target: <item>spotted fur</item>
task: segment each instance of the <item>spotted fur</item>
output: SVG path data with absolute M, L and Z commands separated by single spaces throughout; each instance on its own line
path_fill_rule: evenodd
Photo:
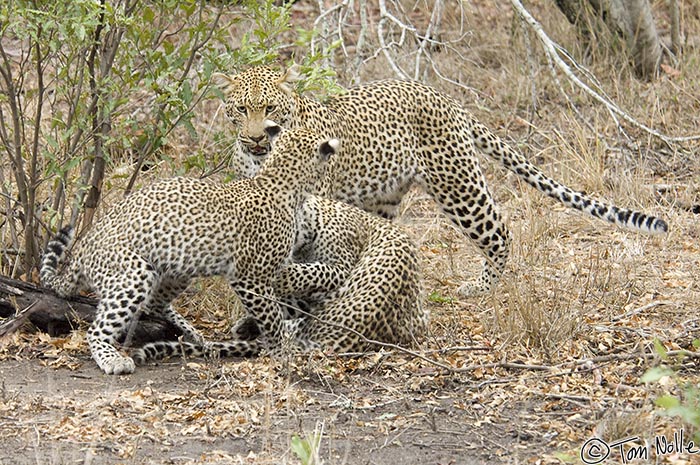
M 194 277 L 221 275 L 227 278 L 261 329 L 267 342 L 273 346 L 281 340 L 283 313 L 275 298 L 274 279 L 280 267 L 289 260 L 297 234 L 297 216 L 309 188 L 322 174 L 326 160 L 339 147 L 336 139 L 324 141 L 312 131 L 298 129 L 281 133 L 277 138 L 268 163 L 254 178 L 228 184 L 223 184 L 187 178 L 173 178 L 156 183 L 134 193 L 113 207 L 80 241 L 65 272 L 58 274 L 57 267 L 71 241 L 71 228 L 62 230 L 49 244 L 42 260 L 41 279 L 43 284 L 65 297 L 84 289 L 94 290 L 99 296 L 96 317 L 88 332 L 88 341 L 92 355 L 100 368 L 107 374 L 121 374 L 134 372 L 134 360 L 117 351 L 117 343 L 125 338 L 141 312 L 160 314 L 181 329 L 185 340 L 218 350 L 204 341 L 199 332 L 171 307 L 172 300 L 183 291 Z M 246 356 L 258 352 L 258 341 L 235 341 L 228 355 Z M 280 128 L 268 121 L 265 135 L 276 136 Z
M 294 93 L 291 87 L 297 77 L 294 67 L 281 74 L 268 67 L 253 67 L 233 76 L 217 74 L 215 78 L 226 94 L 226 112 L 238 131 L 240 168 L 243 173 L 253 176 L 267 156 L 268 142 L 261 126 L 265 118 L 272 118 L 288 127 L 308 127 L 327 137 L 337 137 L 343 140 L 343 147 L 331 163 L 316 193 L 344 201 L 387 218 L 395 217 L 401 199 L 412 184 L 417 183 L 425 189 L 460 230 L 478 246 L 486 258 L 483 271 L 477 282 L 460 288 L 465 294 L 488 291 L 502 275 L 509 251 L 509 236 L 487 186 L 476 156 L 477 149 L 496 160 L 538 190 L 567 206 L 627 229 L 653 234 L 666 233 L 667 225 L 662 219 L 604 203 L 555 181 L 506 144 L 453 99 L 419 82 L 385 80 L 355 87 L 323 103 Z
M 310 196 L 305 202 L 301 212 L 298 234 L 292 263 L 283 265 L 275 283 L 276 295 L 284 301 L 301 301 L 306 304 L 304 312 L 285 322 L 287 332 L 292 340 L 291 348 L 298 350 L 317 348 L 338 353 L 364 351 L 372 346 L 372 341 L 411 345 L 426 332 L 428 317 L 422 306 L 421 292 L 417 253 L 411 240 L 393 224 L 354 207 L 337 201 Z M 139 361 L 161 358 L 182 353 L 189 356 L 226 356 L 231 352 L 225 341 L 214 347 L 170 342 L 149 344 L 133 354 Z M 260 332 L 254 321 L 244 317 L 237 326 L 236 336 L 242 339 L 254 339 Z

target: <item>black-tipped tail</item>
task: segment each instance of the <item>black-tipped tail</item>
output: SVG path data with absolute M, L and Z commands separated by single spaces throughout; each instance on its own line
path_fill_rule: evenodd
M 54 282 L 56 278 L 58 266 L 66 251 L 72 244 L 74 237 L 74 227 L 69 225 L 61 229 L 49 242 L 42 258 L 40 273 L 40 278 L 41 282 L 45 287 L 54 288 Z
M 616 212 L 619 224 L 628 229 L 639 231 L 654 235 L 659 235 L 667 233 L 668 229 L 668 224 L 662 219 L 639 212 L 622 209 L 620 209 Z

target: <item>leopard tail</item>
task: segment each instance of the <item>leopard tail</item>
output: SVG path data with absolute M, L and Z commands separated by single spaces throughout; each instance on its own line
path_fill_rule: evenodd
M 663 219 L 632 210 L 611 205 L 590 197 L 584 193 L 575 191 L 549 177 L 536 166 L 519 153 L 510 147 L 486 127 L 472 118 L 471 125 L 472 136 L 478 148 L 487 155 L 493 158 L 533 187 L 543 193 L 569 207 L 629 230 L 655 235 L 665 234 L 669 227 Z
M 63 228 L 50 240 L 42 257 L 40 272 L 40 279 L 42 286 L 53 290 L 58 294 L 62 296 L 68 296 L 76 294 L 78 291 L 76 272 L 70 268 L 63 273 L 58 273 L 58 267 L 63 260 L 66 252 L 72 245 L 74 240 L 74 227 L 70 225 Z

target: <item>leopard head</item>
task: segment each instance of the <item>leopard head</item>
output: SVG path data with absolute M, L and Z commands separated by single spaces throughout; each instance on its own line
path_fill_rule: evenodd
M 246 154 L 256 159 L 256 165 L 260 164 L 268 154 L 270 149 L 270 142 L 265 130 L 265 120 L 273 120 L 287 128 L 295 110 L 295 96 L 291 85 L 299 79 L 296 64 L 283 72 L 278 72 L 267 66 L 260 66 L 252 67 L 241 73 L 233 75 L 216 73 L 212 76 L 213 82 L 224 92 L 226 114 L 238 131 L 238 136 L 241 147 Z
M 299 185 L 306 193 L 314 193 L 318 191 L 318 185 L 323 178 L 328 161 L 340 149 L 340 141 L 334 138 L 328 139 L 323 138 L 313 131 L 303 128 L 285 130 L 272 121 L 268 120 L 263 122 L 265 132 L 271 142 L 271 149 L 269 158 L 263 165 L 258 175 L 278 180 L 280 186 L 285 182 Z

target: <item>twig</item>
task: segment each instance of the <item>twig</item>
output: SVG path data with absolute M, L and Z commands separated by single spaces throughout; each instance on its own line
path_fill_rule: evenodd
M 432 36 L 437 34 L 438 27 L 442 17 L 442 0 L 436 0 L 431 16 L 430 20 L 423 39 L 419 41 L 420 45 L 416 57 L 414 75 L 414 80 L 420 80 L 421 56 L 425 55 L 427 59 L 430 54 L 426 51 L 427 45 L 434 43 Z
M 611 354 L 590 358 L 564 362 L 553 365 L 541 365 L 510 362 L 498 362 L 486 364 L 476 364 L 458 368 L 450 366 L 419 353 L 396 344 L 379 341 L 368 338 L 358 331 L 341 324 L 325 320 L 294 306 L 246 289 L 249 294 L 275 302 L 280 305 L 293 309 L 297 312 L 327 325 L 347 331 L 359 337 L 365 342 L 369 344 L 392 349 L 419 359 L 453 374 L 471 372 L 481 369 L 499 368 L 513 370 L 544 371 L 551 372 L 546 377 L 555 377 L 567 375 L 571 372 L 563 369 L 569 367 L 587 365 L 593 366 L 597 364 L 613 361 L 621 361 L 637 359 L 652 359 L 658 355 L 650 352 L 629 354 L 625 353 Z M 668 357 L 683 356 L 695 359 L 700 359 L 700 352 L 695 352 L 683 350 L 671 350 L 666 353 Z M 512 378 L 497 380 L 488 380 L 488 384 L 509 382 Z
M 573 364 L 577 366 L 589 364 L 603 363 L 613 361 L 623 361 L 637 359 L 652 359 L 659 355 L 651 352 L 647 352 L 645 353 L 632 353 L 634 354 L 624 353 L 611 354 L 585 359 L 577 360 L 573 362 L 566 362 L 553 366 L 559 367 Z M 700 359 L 700 352 L 696 352 L 684 350 L 670 350 L 665 353 L 669 357 L 682 356 L 695 359 Z
M 670 301 L 655 301 L 650 303 L 629 311 L 617 316 L 611 318 L 610 322 L 616 322 L 629 317 L 653 308 L 657 306 L 666 305 L 671 305 L 676 304 L 676 302 Z
M 318 0 L 318 6 L 320 14 L 319 15 L 314 22 L 313 27 L 313 31 L 321 31 L 319 35 L 323 38 L 328 38 L 330 29 L 327 18 L 330 14 L 347 6 L 347 0 L 337 4 L 326 10 L 324 10 L 324 4 L 323 0 Z M 329 53 L 322 53 L 324 67 L 328 68 L 332 68 L 331 58 Z M 313 37 L 310 44 L 310 54 L 313 55 L 316 53 L 316 41 Z M 337 21 L 340 25 L 340 20 Z
M 474 371 L 480 369 L 501 368 L 515 370 L 546 371 L 551 371 L 555 370 L 555 366 L 525 364 L 521 363 L 507 362 L 494 362 L 496 363 L 484 364 L 476 364 L 451 370 L 456 373 L 461 373 Z
M 356 56 L 354 64 L 353 81 L 359 80 L 359 70 L 362 63 L 362 58 L 365 52 L 366 46 L 366 37 L 369 25 L 367 11 L 367 0 L 359 0 L 360 30 L 356 45 Z
M 244 291 L 256 297 L 265 298 L 278 304 L 292 309 L 299 313 L 316 320 L 324 324 L 347 331 L 361 338 L 364 342 L 381 347 L 395 350 L 414 357 L 436 366 L 451 373 L 461 373 L 473 371 L 478 369 L 499 368 L 542 371 L 550 371 L 556 368 L 552 366 L 538 365 L 533 365 L 510 362 L 502 362 L 487 364 L 472 365 L 460 368 L 455 368 L 416 352 L 396 344 L 379 341 L 368 338 L 358 331 L 341 324 L 325 320 L 294 306 L 249 290 Z
M 0 338 L 15 331 L 25 323 L 30 315 L 35 311 L 38 301 L 35 301 L 27 307 L 18 312 L 14 317 L 8 319 L 0 325 Z
M 418 353 L 395 344 L 375 340 L 368 338 L 358 331 L 341 324 L 325 320 L 294 306 L 267 296 L 249 290 L 245 290 L 246 293 L 269 300 L 285 307 L 292 309 L 297 312 L 327 325 L 347 331 L 361 338 L 364 342 L 381 347 L 393 349 L 420 359 L 448 371 L 454 371 L 453 367 L 449 366 Z
M 394 72 L 400 79 L 408 79 L 408 75 L 395 63 L 388 51 L 389 47 L 386 43 L 384 36 L 384 25 L 387 20 L 390 20 L 398 25 L 401 29 L 401 36 L 399 44 L 400 46 L 402 44 L 405 37 L 406 30 L 416 31 L 415 29 L 405 25 L 387 11 L 385 0 L 379 0 L 380 12 L 380 19 L 377 26 L 377 35 L 381 47 L 380 49 Z

